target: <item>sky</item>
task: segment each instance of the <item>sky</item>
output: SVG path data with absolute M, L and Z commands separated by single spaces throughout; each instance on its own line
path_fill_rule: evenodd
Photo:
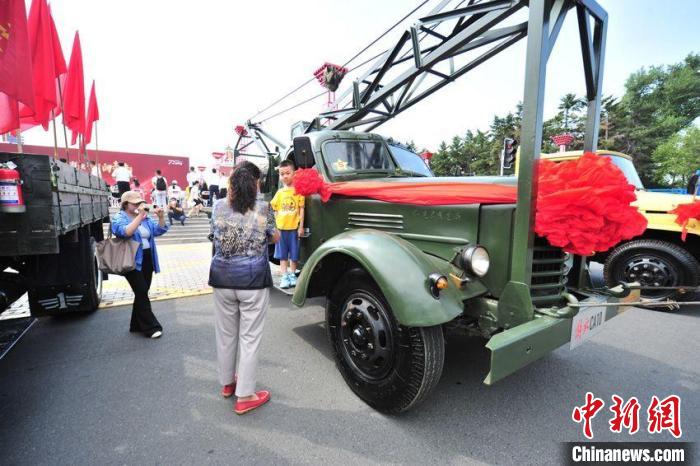
M 94 78 L 101 116 L 98 127 L 100 149 L 185 156 L 194 164 L 211 163 L 210 154 L 236 142 L 233 128 L 311 77 L 314 70 L 327 61 L 342 64 L 419 4 L 420 0 L 352 0 L 247 1 L 203 0 L 196 2 L 153 0 L 52 0 L 51 5 L 67 62 L 76 30 L 80 30 L 87 94 Z M 377 129 L 379 133 L 403 141 L 414 140 L 418 146 L 436 150 L 440 142 L 474 129 L 486 130 L 495 114 L 504 115 L 523 99 L 525 39 Z M 677 63 L 691 52 L 700 53 L 700 0 L 598 0 L 609 15 L 603 94 L 622 95 L 628 74 L 646 66 Z M 575 14 L 569 14 L 548 64 L 544 118 L 554 115 L 560 97 L 570 91 L 582 96 L 584 88 Z M 288 141 L 292 123 L 310 119 L 324 109 L 325 98 L 321 98 L 265 123 L 266 130 Z M 395 42 L 403 31 L 439 0 L 431 0 L 414 15 L 406 20 L 353 64 L 380 52 Z M 264 118 L 324 90 L 315 81 L 259 118 Z M 26 144 L 53 145 L 53 134 L 36 127 L 23 133 Z M 349 86 L 352 75 L 342 83 Z

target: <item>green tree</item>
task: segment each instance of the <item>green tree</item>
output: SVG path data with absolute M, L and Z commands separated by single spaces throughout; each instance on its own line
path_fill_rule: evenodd
M 461 168 L 465 163 L 462 151 L 462 139 L 456 135 L 449 146 L 443 141 L 440 145 L 438 150 L 431 160 L 431 167 L 435 174 L 439 176 L 457 176 L 462 174 Z
M 586 101 L 572 93 L 566 93 L 561 99 L 558 108 L 562 114 L 563 118 L 563 130 L 569 130 L 570 118 L 570 114 L 579 111 L 585 107 Z
M 411 140 L 403 144 L 409 149 L 407 150 L 409 150 L 415 153 L 418 153 L 418 149 L 416 143 L 412 140 Z
M 694 126 L 684 131 L 677 133 L 656 148 L 652 155 L 652 160 L 654 164 L 654 172 L 656 181 L 660 184 L 678 187 L 685 187 L 688 182 L 688 178 L 698 169 L 700 169 L 700 128 Z
M 690 54 L 680 63 L 668 66 L 656 66 L 634 72 L 628 79 L 625 85 L 625 93 L 620 102 L 610 114 L 616 122 L 616 129 L 609 134 L 614 140 L 612 148 L 631 155 L 643 181 L 649 184 L 663 177 L 663 173 L 655 173 L 651 155 L 655 149 L 676 133 L 690 125 L 700 114 L 700 54 Z
M 615 144 L 615 140 L 613 135 L 616 131 L 617 125 L 616 116 L 618 115 L 617 108 L 620 100 L 610 95 L 602 97 L 601 102 L 601 107 L 600 126 L 598 146 L 601 149 L 613 150 Z

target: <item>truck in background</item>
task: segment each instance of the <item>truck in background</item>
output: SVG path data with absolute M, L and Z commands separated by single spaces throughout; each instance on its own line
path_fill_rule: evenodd
M 109 189 L 105 181 L 49 156 L 24 153 L 0 152 L 0 164 L 4 164 L 17 173 L 22 199 L 18 202 L 20 209 L 0 209 L 0 313 L 5 310 L 24 293 L 28 293 L 31 316 L 61 315 L 74 312 L 88 312 L 96 310 L 101 300 L 103 277 L 97 266 L 95 244 L 103 239 L 103 222 L 109 221 Z
M 686 286 L 690 289 L 700 286 L 700 221 L 691 219 L 687 227 L 688 236 L 684 242 L 681 238 L 681 226 L 675 222 L 675 215 L 668 213 L 680 204 L 691 203 L 693 199 L 691 195 L 656 192 L 646 190 L 642 183 L 630 156 L 619 152 L 598 149 L 597 154 L 609 158 L 624 173 L 630 184 L 635 185 L 637 197 L 636 206 L 648 221 L 648 226 L 643 235 L 621 243 L 608 251 L 596 254 L 592 259 L 604 264 L 604 276 L 608 287 L 624 282 L 639 282 L 645 289 L 640 290 L 642 297 L 646 299 L 660 300 L 669 298 L 682 299 L 691 297 L 694 293 L 680 291 L 672 287 Z M 577 159 L 583 155 L 583 151 L 569 151 L 542 155 L 542 159 L 556 162 Z

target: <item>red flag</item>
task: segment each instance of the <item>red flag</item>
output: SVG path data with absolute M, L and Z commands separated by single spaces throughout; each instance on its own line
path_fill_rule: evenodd
M 50 13 L 46 0 L 33 0 L 29 13 L 28 26 L 30 45 L 32 52 L 32 59 L 34 94 L 34 110 L 20 107 L 20 114 L 23 127 L 30 127 L 40 123 L 46 131 L 52 116 L 52 111 L 60 110 L 59 100 L 57 90 L 55 57 L 56 53 Z
M 84 144 L 87 146 L 91 142 L 92 130 L 94 122 L 99 120 L 99 111 L 96 98 L 95 87 L 95 83 L 93 79 L 88 105 L 86 127 L 85 126 Z
M 54 56 L 54 65 L 55 69 L 54 74 L 56 78 L 67 73 L 67 68 L 66 63 L 57 31 L 51 12 L 50 5 L 49 8 L 49 20 L 51 29 L 52 41 Z
M 30 107 L 34 107 L 34 94 L 32 84 L 31 54 L 30 49 L 24 0 L 5 0 L 0 3 L 0 133 L 4 134 L 20 127 L 18 103 L 22 103 Z
M 64 113 L 63 120 L 65 125 L 72 130 L 72 136 L 71 145 L 75 144 L 78 135 L 84 134 L 85 128 L 85 100 L 83 70 L 82 58 L 80 40 L 78 32 L 76 31 L 65 84 L 64 99 Z

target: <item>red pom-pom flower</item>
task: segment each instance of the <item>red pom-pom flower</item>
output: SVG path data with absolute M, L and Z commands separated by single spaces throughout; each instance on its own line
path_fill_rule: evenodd
M 319 172 L 312 168 L 307 169 L 300 169 L 295 172 L 294 177 L 294 187 L 297 194 L 304 196 L 309 196 L 313 194 L 319 194 L 323 202 L 327 202 L 331 195 L 330 191 L 327 184 L 323 179 Z
M 643 215 L 630 204 L 636 200 L 635 189 L 609 158 L 588 153 L 576 160 L 557 163 L 543 160 L 539 165 L 537 205 L 535 224 L 535 233 L 546 238 L 554 246 L 561 247 L 564 251 L 585 256 L 605 251 L 622 241 L 641 234 L 646 228 L 647 222 Z
M 687 237 L 687 232 L 688 224 L 691 219 L 700 220 L 700 200 L 699 200 L 689 204 L 681 204 L 669 212 L 671 214 L 676 214 L 675 222 L 682 227 L 682 232 L 681 237 L 684 242 Z

